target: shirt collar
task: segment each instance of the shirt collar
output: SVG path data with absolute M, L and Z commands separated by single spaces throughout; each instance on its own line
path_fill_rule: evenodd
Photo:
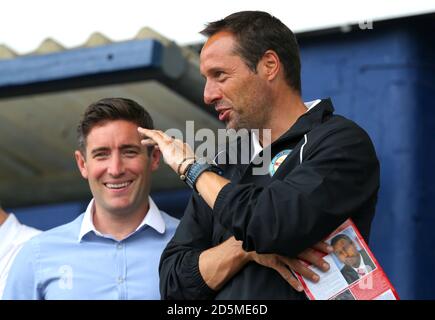
M 162 216 L 160 211 L 150 196 L 148 197 L 149 203 L 149 209 L 142 222 L 141 223 L 132 234 L 134 234 L 145 226 L 149 226 L 154 229 L 162 235 L 165 231 L 165 223 Z M 94 199 L 92 199 L 89 204 L 84 214 L 82 222 L 80 231 L 78 237 L 78 241 L 80 242 L 84 236 L 90 232 L 94 232 L 97 236 L 106 237 L 96 229 L 93 223 L 94 205 Z
M 331 101 L 328 97 L 327 99 L 323 99 L 318 102 L 316 100 L 310 103 L 310 102 L 307 103 L 309 108 L 305 113 L 301 115 L 291 128 L 280 137 L 271 144 L 276 145 L 283 141 L 287 141 L 293 139 L 300 139 L 305 134 L 312 130 L 316 126 L 321 124 L 332 116 L 334 109 Z
M 163 219 L 162 215 L 156 204 L 154 202 L 150 196 L 148 197 L 149 201 L 149 209 L 143 221 L 137 230 L 142 227 L 142 226 L 147 225 L 151 227 L 161 234 L 165 233 L 165 223 Z

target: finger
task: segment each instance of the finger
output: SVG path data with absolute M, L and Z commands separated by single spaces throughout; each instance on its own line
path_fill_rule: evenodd
M 144 136 L 152 139 L 158 144 L 163 141 L 163 139 L 161 133 L 160 135 L 158 130 L 154 130 L 138 127 L 138 132 Z
M 141 140 L 141 144 L 145 146 L 153 146 L 158 144 L 153 140 L 148 138 L 149 139 L 145 139 Z
M 329 263 L 326 262 L 321 255 L 321 253 L 312 249 L 307 249 L 300 254 L 299 253 L 298 258 L 303 260 L 309 263 L 314 265 L 318 268 L 325 272 L 329 270 L 330 266 Z
M 302 292 L 303 291 L 303 287 L 302 286 L 299 282 L 293 275 L 289 269 L 283 264 L 279 264 L 272 267 L 298 292 Z
M 138 129 L 139 133 L 140 133 L 153 140 L 153 141 L 160 147 L 158 148 L 163 150 L 167 148 L 167 146 L 173 145 L 174 141 L 174 139 L 170 137 L 161 131 L 159 130 L 151 130 L 139 127 Z
M 285 262 L 290 269 L 298 273 L 305 278 L 313 282 L 318 282 L 320 279 L 319 275 L 317 274 L 300 261 L 297 259 L 293 259 L 285 258 Z
M 328 244 L 328 243 L 322 241 L 317 243 L 312 247 L 317 250 L 328 254 L 333 252 L 333 247 Z
M 139 133 L 143 136 L 148 136 L 149 132 L 150 133 L 152 134 L 152 130 L 151 129 L 141 128 L 143 127 L 138 127 L 137 129 Z
M 155 130 L 157 129 L 153 130 L 152 130 L 154 134 L 155 134 L 161 137 L 162 139 L 167 140 L 171 140 L 175 139 L 173 137 L 168 135 L 164 132 L 160 130 Z

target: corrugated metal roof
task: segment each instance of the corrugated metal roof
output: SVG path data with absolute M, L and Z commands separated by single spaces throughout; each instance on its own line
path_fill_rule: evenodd
M 18 57 L 45 54 L 86 47 L 93 47 L 105 45 L 112 43 L 114 43 L 109 37 L 99 32 L 93 32 L 82 45 L 75 47 L 64 47 L 59 40 L 51 38 L 47 38 L 40 43 L 33 51 L 23 54 L 18 54 L 6 44 L 0 44 L 0 59 L 12 59 Z M 147 27 L 142 27 L 133 38 L 114 42 L 118 43 L 126 41 L 152 39 L 158 41 L 165 46 L 168 46 L 174 43 L 174 42 L 165 37 L 151 28 Z M 183 54 L 187 57 L 197 59 L 198 55 L 195 51 L 191 50 L 187 47 L 181 47 Z
M 17 56 L 17 53 L 12 50 L 12 49 L 7 46 L 3 44 L 1 44 L 0 47 L 0 59 L 9 59 L 13 58 Z

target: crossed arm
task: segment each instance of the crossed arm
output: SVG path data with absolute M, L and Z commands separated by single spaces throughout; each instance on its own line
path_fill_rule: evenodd
M 209 288 L 217 291 L 230 279 L 249 262 L 252 261 L 275 270 L 297 291 L 303 290 L 300 284 L 290 270 L 295 271 L 316 283 L 319 279 L 319 275 L 315 274 L 312 270 L 308 268 L 297 259 L 293 259 L 277 254 L 259 254 L 254 251 L 246 252 L 242 247 L 242 242 L 232 237 L 217 246 L 204 250 L 199 257 L 199 271 L 203 279 Z M 166 162 L 175 172 L 179 171 L 183 173 L 190 162 L 184 159 L 194 157 L 193 151 L 182 141 L 173 139 L 160 131 L 139 128 L 139 132 L 149 138 L 141 141 L 145 145 L 154 145 L 160 149 Z M 214 207 L 218 195 L 222 188 L 230 182 L 229 180 L 210 172 L 206 172 L 201 175 L 197 181 L 196 187 L 202 198 L 210 208 Z M 312 249 L 307 249 L 297 256 L 298 258 L 310 263 L 325 271 L 329 270 L 329 265 L 319 256 L 318 251 L 325 253 L 331 252 L 332 248 L 325 243 L 317 243 Z
M 275 254 L 259 254 L 253 251 L 249 252 L 244 251 L 242 247 L 242 242 L 237 240 L 233 236 L 219 245 L 210 249 L 203 251 L 199 257 L 199 269 L 202 277 L 210 288 L 217 291 L 241 269 L 243 268 L 246 263 L 253 261 L 259 264 L 273 269 L 279 273 L 294 289 L 300 292 L 304 290 L 290 270 L 295 271 L 314 282 L 319 281 L 319 276 L 300 262 L 298 259 L 293 259 Z M 299 255 L 298 258 L 311 263 L 326 272 L 329 268 L 329 264 L 319 257 L 315 250 L 326 253 L 331 252 L 331 248 L 326 243 L 320 242 L 312 248 L 306 250 Z

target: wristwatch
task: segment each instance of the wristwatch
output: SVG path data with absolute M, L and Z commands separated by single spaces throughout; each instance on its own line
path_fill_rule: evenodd
M 216 165 L 205 162 L 204 163 L 195 161 L 194 163 L 189 165 L 186 170 L 184 174 L 180 175 L 180 179 L 184 181 L 188 186 L 197 192 L 198 192 L 196 188 L 196 182 L 200 175 L 204 172 L 208 171 L 213 172 L 221 176 L 222 176 L 224 172 L 221 168 Z

